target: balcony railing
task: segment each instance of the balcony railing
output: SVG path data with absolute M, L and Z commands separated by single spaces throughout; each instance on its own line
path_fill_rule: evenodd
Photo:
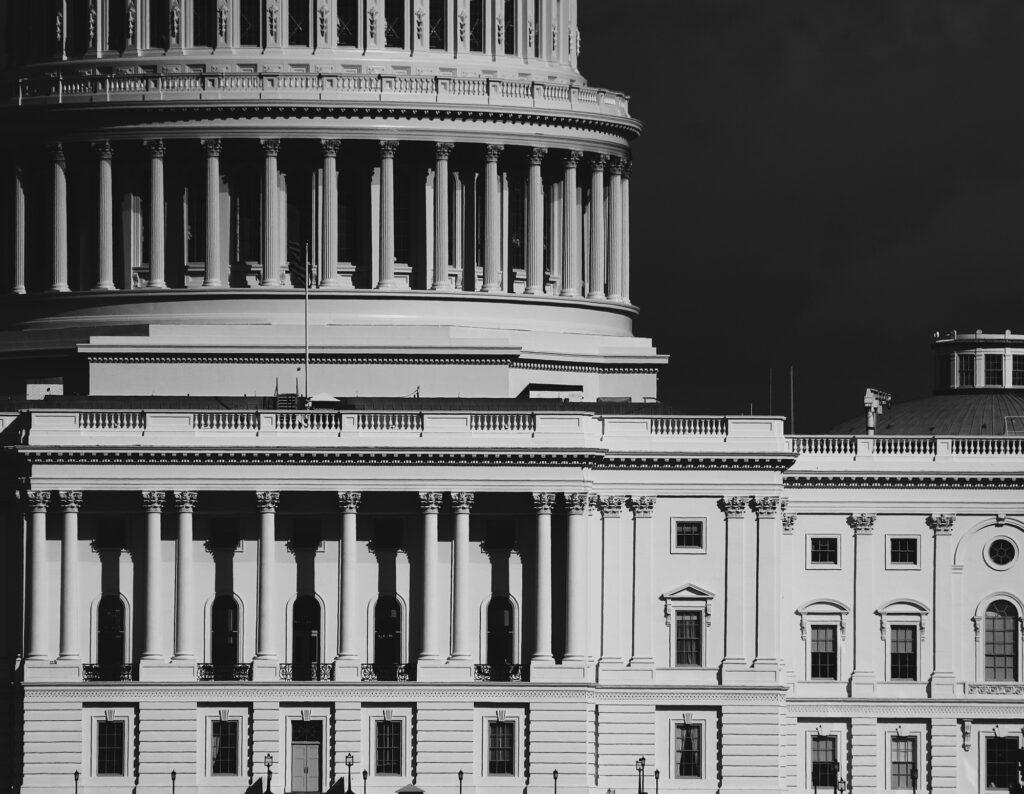
M 823 456 L 844 457 L 872 456 L 877 457 L 991 457 L 1024 455 L 1024 437 L 1002 436 L 839 436 L 832 435 L 813 436 L 790 436 L 792 452 L 811 457 Z
M 410 673 L 410 666 L 407 664 L 362 664 L 360 667 L 360 676 L 362 681 L 389 681 L 406 682 L 411 680 Z
M 298 664 L 280 664 L 279 672 L 281 680 L 302 681 L 332 681 L 334 677 L 334 666 L 330 663 Z
M 522 665 L 518 664 L 505 664 L 499 665 L 477 664 L 473 669 L 475 680 L 480 681 L 503 682 L 519 682 L 523 680 L 523 672 Z
M 82 676 L 84 681 L 131 681 L 135 679 L 135 665 L 131 664 L 113 665 L 107 665 L 87 664 L 82 666 Z
M 199 681 L 250 681 L 252 674 L 252 664 L 215 665 L 206 663 L 197 665 L 197 676 Z

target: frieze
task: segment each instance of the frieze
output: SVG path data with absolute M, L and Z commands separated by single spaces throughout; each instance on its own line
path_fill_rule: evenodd
M 966 684 L 966 694 L 971 695 L 1017 696 L 1024 696 L 1024 684 Z
M 827 489 L 844 488 L 945 488 L 978 489 L 1019 489 L 1024 487 L 1024 477 L 991 475 L 983 476 L 961 475 L 789 475 L 784 478 L 784 488 L 823 488 Z

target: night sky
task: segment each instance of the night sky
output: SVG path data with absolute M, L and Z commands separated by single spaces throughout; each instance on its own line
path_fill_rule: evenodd
M 640 331 L 673 359 L 662 377 L 659 397 L 693 413 L 768 413 L 769 369 L 775 370 L 774 413 L 788 412 L 788 367 L 796 366 L 796 431 L 821 432 L 843 419 L 861 414 L 865 386 L 887 389 L 901 402 L 928 395 L 932 388 L 931 333 L 946 329 L 1024 332 L 1024 1 L 1016 0 L 583 0 L 583 72 L 592 84 L 631 94 L 633 114 L 647 125 L 634 150 L 632 186 L 632 299 L 641 307 Z

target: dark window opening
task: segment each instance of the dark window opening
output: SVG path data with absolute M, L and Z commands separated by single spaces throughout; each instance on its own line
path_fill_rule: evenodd
M 541 53 L 542 10 L 541 0 L 534 0 L 534 17 L 533 40 L 533 52 L 535 57 L 540 57 Z
M 125 772 L 125 722 L 122 720 L 104 721 L 97 723 L 97 775 L 102 776 L 123 776 Z
M 317 673 L 314 669 L 320 662 L 320 605 L 313 595 L 303 595 L 296 599 L 293 606 L 293 627 L 292 668 L 293 680 L 300 681 L 314 680 Z
M 704 545 L 703 530 L 703 523 L 699 521 L 677 521 L 675 524 L 675 545 L 677 549 L 702 549 Z
M 1005 737 L 987 736 L 986 741 L 985 782 L 986 788 L 1017 791 L 1021 782 L 1021 772 L 1022 754 L 1016 737 Z
M 1012 358 L 1012 386 L 1024 386 L 1024 355 L 1014 355 Z
M 394 202 L 395 213 L 394 218 L 395 262 L 407 265 L 411 264 L 412 246 L 412 191 L 408 179 L 396 179 Z
M 379 775 L 402 775 L 402 723 L 397 720 L 378 720 L 375 725 L 375 773 Z
M 122 53 L 127 45 L 127 12 L 125 0 L 108 0 L 108 22 L 107 49 Z
M 989 681 L 1017 681 L 1019 636 L 1018 631 L 1018 613 L 1014 606 L 1006 600 L 994 601 L 985 612 L 985 678 Z
M 897 565 L 918 565 L 918 542 L 916 538 L 890 538 L 890 564 Z
M 150 0 L 150 14 L 149 23 L 150 27 L 149 40 L 149 46 L 153 48 L 166 49 L 169 44 L 168 36 L 169 24 L 169 17 L 168 0 Z
M 215 678 L 219 679 L 218 668 L 228 674 L 229 669 L 238 663 L 238 649 L 239 631 L 238 608 L 234 598 L 226 594 L 221 594 L 214 599 L 211 612 L 211 660 L 215 670 Z M 227 675 L 227 680 L 231 679 L 231 675 Z
M 1008 565 L 1012 562 L 1016 555 L 1016 548 L 1010 541 L 1004 538 L 998 538 L 991 543 L 988 549 L 988 554 L 989 558 L 995 565 L 1002 566 Z
M 487 612 L 487 663 L 492 666 L 508 666 L 514 664 L 514 615 L 511 600 L 504 596 L 494 596 L 490 601 Z
M 525 265 L 526 233 L 526 189 L 523 180 L 519 178 L 510 179 L 508 192 L 509 198 L 509 231 L 508 235 L 509 259 L 510 267 L 514 269 L 523 269 Z
M 834 537 L 811 537 L 811 563 L 818 565 L 829 565 L 833 566 L 838 565 L 839 559 L 839 539 Z
M 518 34 L 517 17 L 517 0 L 504 0 L 504 52 L 508 55 L 514 55 L 517 51 L 517 42 L 516 38 Z
M 975 356 L 972 354 L 959 355 L 958 364 L 958 385 L 962 387 L 973 387 L 975 384 Z
M 838 771 L 836 752 L 836 736 L 814 736 L 811 740 L 811 785 L 815 787 L 822 787 L 833 788 L 837 785 Z
M 676 628 L 675 661 L 676 666 L 700 666 L 702 662 L 702 652 L 701 611 L 687 611 L 676 612 Z
M 358 0 L 337 0 L 337 45 L 342 46 L 358 46 Z
M 374 661 L 376 665 L 397 665 L 402 663 L 402 631 L 401 608 L 396 595 L 382 595 L 378 598 L 374 611 Z
M 238 775 L 239 729 L 239 723 L 235 720 L 216 720 L 211 723 L 211 747 L 212 775 Z
M 262 46 L 263 15 L 262 0 L 240 0 L 239 33 L 241 46 Z
M 917 680 L 917 631 L 915 626 L 892 626 L 890 640 L 890 677 L 894 680 Z
M 293 46 L 310 46 L 310 9 L 309 0 L 289 0 L 288 29 L 288 43 Z
M 811 679 L 818 680 L 838 680 L 838 673 L 837 627 L 830 626 L 811 626 Z
M 701 726 L 693 724 L 680 724 L 675 727 L 674 748 L 676 776 L 680 778 L 698 778 L 702 777 L 701 762 Z
M 510 721 L 493 721 L 489 723 L 488 744 L 488 775 L 511 776 L 515 774 L 514 767 L 515 747 L 515 724 Z
M 483 0 L 470 0 L 469 7 L 469 50 L 475 52 L 483 52 L 484 47 L 483 42 Z
M 1000 387 L 1003 385 L 1003 358 L 1001 354 L 995 355 L 985 355 L 984 359 L 985 371 L 985 386 Z
M 108 593 L 101 598 L 98 608 L 97 625 L 97 661 L 103 678 L 117 680 L 120 676 L 120 668 L 125 662 L 125 607 L 119 595 Z
M 65 45 L 67 53 L 71 56 L 81 56 L 93 45 L 91 29 L 94 29 L 94 25 L 90 20 L 90 12 L 88 0 L 69 0 L 66 7 L 65 35 L 66 39 Z
M 214 0 L 193 0 L 193 33 L 192 40 L 193 46 L 213 47 L 215 42 L 215 5 Z
M 405 0 L 385 0 L 385 16 L 384 20 L 385 30 L 385 47 L 405 47 Z
M 429 36 L 429 47 L 432 49 L 447 49 L 447 0 L 430 0 L 429 25 L 430 23 Z
M 917 786 L 916 773 L 917 741 L 915 737 L 904 737 L 896 736 L 891 739 L 891 788 L 897 790 L 906 790 Z

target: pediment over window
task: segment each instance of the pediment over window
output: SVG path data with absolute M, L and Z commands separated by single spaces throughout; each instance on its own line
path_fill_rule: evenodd
M 693 584 L 688 584 L 662 594 L 658 598 L 664 602 L 664 614 L 667 627 L 671 625 L 672 613 L 677 609 L 687 608 L 700 610 L 704 612 L 706 626 L 710 627 L 711 617 L 710 603 L 714 597 L 713 593 Z
M 925 621 L 930 611 L 926 605 L 914 599 L 896 599 L 881 606 L 876 612 L 880 619 L 880 630 L 883 641 L 885 640 L 888 626 L 894 623 L 910 623 L 917 626 L 919 639 L 923 641 L 926 629 Z
M 826 622 L 835 624 L 839 626 L 841 638 L 845 640 L 846 632 L 846 622 L 851 610 L 844 603 L 831 599 L 818 599 L 807 602 L 795 610 L 800 617 L 801 640 L 806 640 L 807 626 L 813 622 Z

